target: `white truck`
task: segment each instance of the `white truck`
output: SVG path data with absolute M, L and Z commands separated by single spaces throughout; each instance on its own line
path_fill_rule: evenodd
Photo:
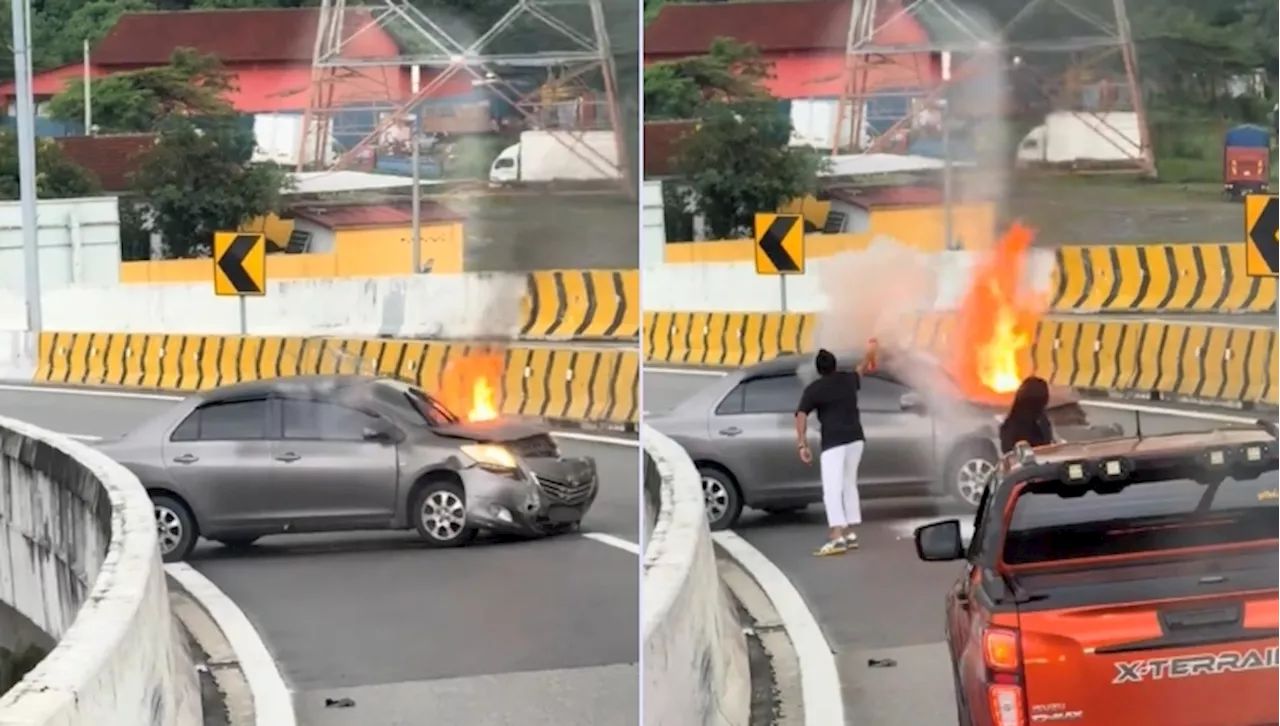
M 1050 113 L 1042 124 L 1032 129 L 1018 144 L 1016 159 L 1018 168 L 1053 167 L 1101 167 L 1120 168 L 1136 165 L 1141 149 L 1140 120 L 1136 112 L 1107 112 L 1101 113 L 1060 111 Z
M 613 132 L 607 131 L 572 132 L 568 131 L 537 130 L 523 132 L 518 143 L 503 150 L 493 161 L 490 171 L 490 182 L 496 184 L 605 180 L 621 178 L 616 140 Z
M 286 166 L 297 166 L 304 124 L 302 114 L 279 113 L 275 114 L 257 114 L 253 116 L 253 128 L 256 146 L 252 159 L 255 162 L 272 162 Z M 305 164 L 321 164 L 327 167 L 337 159 L 334 147 L 332 130 L 330 125 L 329 137 L 323 147 L 324 158 L 317 160 L 315 137 L 321 129 L 318 119 L 312 118 L 305 151 Z

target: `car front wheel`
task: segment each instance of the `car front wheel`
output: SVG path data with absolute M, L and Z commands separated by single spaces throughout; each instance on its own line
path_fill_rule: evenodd
M 411 504 L 415 529 L 428 546 L 440 548 L 461 546 L 473 540 L 477 532 L 467 521 L 464 490 L 460 484 L 452 481 L 438 480 L 427 484 L 418 490 Z
M 152 499 L 157 531 L 159 548 L 164 562 L 169 563 L 183 561 L 194 547 L 198 538 L 194 518 L 184 504 L 175 498 L 164 495 L 154 495 Z
M 704 503 L 710 529 L 716 531 L 727 529 L 735 524 L 741 513 L 743 506 L 742 499 L 736 483 L 725 473 L 716 468 L 703 466 L 699 469 L 704 499 Z
M 949 457 L 948 464 L 944 473 L 944 482 L 949 496 L 956 501 L 972 509 L 976 509 L 988 483 L 994 479 L 997 469 L 997 461 L 994 448 L 988 445 L 970 444 L 959 448 Z

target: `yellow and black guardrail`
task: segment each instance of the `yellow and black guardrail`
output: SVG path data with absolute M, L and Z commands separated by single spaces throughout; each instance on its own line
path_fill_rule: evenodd
M 590 340 L 637 339 L 639 335 L 640 309 L 639 270 L 554 270 L 529 273 L 527 290 L 522 302 L 523 321 L 520 333 L 520 338 L 547 340 Z
M 1199 324 L 1156 321 L 1087 321 L 1058 318 L 1040 322 L 1030 355 L 1034 370 L 1051 382 L 1090 391 L 1111 391 L 1152 397 L 1270 405 L 1280 404 L 1280 383 L 1277 379 L 1277 330 L 1261 327 Z M 792 352 L 808 352 L 814 349 L 813 332 L 818 324 L 814 314 L 678 312 L 645 314 L 645 363 L 717 367 L 740 367 Z M 924 314 L 903 322 L 900 343 L 945 352 L 954 318 L 945 314 Z
M 1246 275 L 1246 249 L 1244 243 L 1229 244 L 1150 244 L 1065 246 L 1057 248 L 1052 306 L 1055 311 L 1067 312 L 1238 313 L 1264 313 L 1277 311 L 1277 279 Z
M 377 374 L 413 381 L 428 391 L 440 390 L 447 365 L 453 360 L 492 349 L 491 345 L 380 339 L 57 332 L 40 334 L 36 383 L 105 386 L 176 391 L 196 391 L 236 382 L 298 375 Z M 508 415 L 535 417 L 555 421 L 632 428 L 638 420 L 639 357 L 636 350 L 593 350 L 512 345 L 500 349 L 504 364 L 498 394 L 499 410 Z

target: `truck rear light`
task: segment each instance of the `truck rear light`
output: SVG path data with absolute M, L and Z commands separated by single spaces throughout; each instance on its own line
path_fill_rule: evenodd
M 1017 672 L 1021 666 L 1018 637 L 1017 631 L 998 628 L 992 628 L 984 630 L 982 639 L 984 659 L 986 666 L 993 671 Z
M 1021 686 L 996 684 L 988 687 L 989 704 L 993 726 L 1026 726 L 1023 703 L 1023 690 Z

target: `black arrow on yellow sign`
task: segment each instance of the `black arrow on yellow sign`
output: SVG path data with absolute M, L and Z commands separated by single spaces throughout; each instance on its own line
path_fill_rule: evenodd
M 769 213 L 759 213 L 755 215 L 756 267 L 759 274 L 771 275 L 788 274 L 803 274 L 805 261 L 803 221 L 801 215 L 788 215 Z
M 214 259 L 215 263 L 214 280 L 215 294 L 225 296 L 265 295 L 265 238 L 262 234 L 220 233 L 215 234 L 214 247 Z
M 1249 276 L 1262 277 L 1274 277 L 1280 275 L 1280 242 L 1277 238 L 1280 221 L 1280 203 L 1275 195 L 1248 195 L 1245 201 L 1246 241 L 1248 247 L 1246 257 L 1246 272 Z

